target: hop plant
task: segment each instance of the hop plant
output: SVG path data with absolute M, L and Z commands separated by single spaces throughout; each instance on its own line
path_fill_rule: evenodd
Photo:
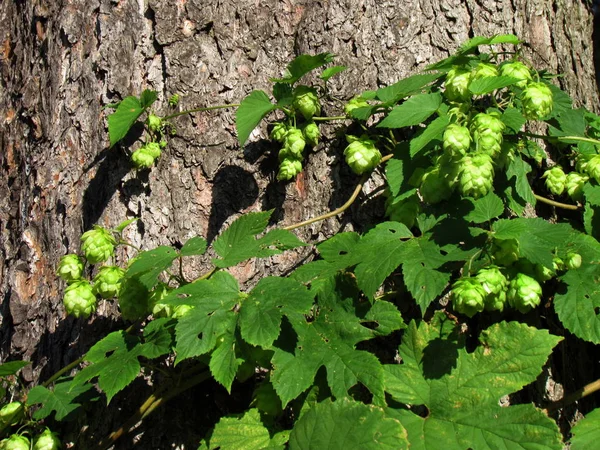
M 498 76 L 499 72 L 497 67 L 493 64 L 481 62 L 475 68 L 472 73 L 472 79 L 474 80 L 491 77 Z
M 280 163 L 279 170 L 277 175 L 277 179 L 281 181 L 286 181 L 291 179 L 297 175 L 298 173 L 302 172 L 302 162 L 297 159 L 283 159 Z
M 375 143 L 371 140 L 364 138 L 357 139 L 353 137 L 347 137 L 351 142 L 344 151 L 345 160 L 355 174 L 360 174 L 372 170 L 378 165 L 382 157 L 380 151 L 375 147 Z
M 425 202 L 431 204 L 439 203 L 440 201 L 448 199 L 452 193 L 446 181 L 440 171 L 439 167 L 431 166 L 425 173 L 422 178 L 419 191 Z
M 541 264 L 534 264 L 534 277 L 541 283 L 550 280 L 556 276 L 555 270 L 549 268 Z
M 160 143 L 154 142 L 149 142 L 143 146 L 145 152 L 151 156 L 156 159 L 157 158 L 161 155 L 161 147 Z
M 506 127 L 500 118 L 499 113 L 495 112 L 489 113 L 479 113 L 472 118 L 470 125 L 471 132 L 477 131 L 481 132 L 490 131 L 499 134 L 501 141 L 501 136 Z
M 468 87 L 472 79 L 472 71 L 459 67 L 453 67 L 446 75 L 444 95 L 451 101 L 461 102 L 465 102 L 471 99 L 471 94 Z
M 479 198 L 485 196 L 492 188 L 494 173 L 491 156 L 484 153 L 477 153 L 470 156 L 465 156 L 460 161 L 460 171 L 458 187 L 460 193 L 465 196 L 469 196 L 475 198 Z
M 78 281 L 69 285 L 65 290 L 63 301 L 63 303 L 68 314 L 78 318 L 80 317 L 87 318 L 96 310 L 96 297 L 90 283 L 86 281 Z
M 563 170 L 560 166 L 555 166 L 545 172 L 542 177 L 546 179 L 545 183 L 546 187 L 549 191 L 555 195 L 560 195 L 564 192 L 567 180 L 567 176 Z
M 600 183 L 600 155 L 596 155 L 588 160 L 585 166 L 585 171 L 591 178 L 595 179 L 597 183 Z
M 517 240 L 513 239 L 506 239 L 502 240 L 494 240 L 492 254 L 493 252 L 494 261 L 499 265 L 504 266 L 508 266 L 514 263 L 519 260 L 520 256 L 519 245 Z
M 454 123 L 447 125 L 443 135 L 443 149 L 449 156 L 454 157 L 464 156 L 469 149 L 471 142 L 471 135 L 468 128 Z
M 464 314 L 471 318 L 475 314 L 484 310 L 486 293 L 480 282 L 474 278 L 463 278 L 458 280 L 453 284 L 451 293 L 454 309 L 460 313 Z
M 369 107 L 369 105 L 365 99 L 359 96 L 353 98 L 346 103 L 344 107 L 344 112 L 345 110 L 346 115 L 350 115 L 351 112 L 356 109 L 364 107 Z
M 502 134 L 494 132 L 490 130 L 482 130 L 484 131 L 475 130 L 474 135 L 474 139 L 477 144 L 477 149 L 482 152 L 491 156 L 494 160 L 499 156 L 502 150 Z
M 177 94 L 174 94 L 169 98 L 168 103 L 170 107 L 175 107 L 179 104 L 180 98 L 181 97 Z
M 117 243 L 111 232 L 102 227 L 95 225 L 92 230 L 89 230 L 81 236 L 81 249 L 88 262 L 95 264 L 105 261 L 114 254 L 114 248 Z
M 24 407 L 23 403 L 18 401 L 14 401 L 3 406 L 0 410 L 0 430 L 5 427 L 15 425 L 19 423 L 23 419 L 24 415 Z
M 420 210 L 420 205 L 418 199 L 412 196 L 395 202 L 391 201 L 393 197 L 389 197 L 386 206 L 386 214 L 390 219 L 390 220 L 402 223 L 411 229 L 415 224 L 417 216 Z
M 320 114 L 321 108 L 316 89 L 304 85 L 300 85 L 295 88 L 293 98 L 293 107 L 302 114 L 306 120 L 310 120 L 314 116 Z
M 0 450 L 30 450 L 30 441 L 25 437 L 17 434 L 13 434 L 8 438 L 0 441 Z
M 284 143 L 285 139 L 285 138 L 289 128 L 286 124 L 282 122 L 277 122 L 274 126 L 270 134 L 270 138 L 278 142 Z
M 147 118 L 147 124 L 149 129 L 155 132 L 159 131 L 161 129 L 162 125 L 162 119 L 159 117 L 153 114 L 149 114 Z
M 575 201 L 579 201 L 583 199 L 583 189 L 585 184 L 589 181 L 589 177 L 585 175 L 575 172 L 570 172 L 567 176 L 566 180 L 565 187 L 569 196 Z
M 154 289 L 150 295 L 148 301 L 149 307 L 152 313 L 155 318 L 166 317 L 170 317 L 172 313 L 172 306 L 161 302 L 168 294 L 172 290 L 167 284 L 163 283 L 159 283 Z
M 122 280 L 126 272 L 122 268 L 115 266 L 103 266 L 94 278 L 94 292 L 104 298 L 112 298 L 118 296 Z
M 527 119 L 532 120 L 539 120 L 547 116 L 551 113 L 553 106 L 553 95 L 548 85 L 542 82 L 534 82 L 527 84 L 521 95 L 522 107 L 523 116 Z
M 582 263 L 582 258 L 580 254 L 573 252 L 569 252 L 571 253 L 568 253 L 565 261 L 564 262 L 565 265 L 568 270 L 574 270 L 580 268 Z
M 137 150 L 133 152 L 131 156 L 131 160 L 136 169 L 140 170 L 144 169 L 148 169 L 152 167 L 156 158 L 146 147 L 142 147 Z
M 497 310 L 498 311 L 503 311 L 506 300 L 506 293 L 508 282 L 506 278 L 498 266 L 489 266 L 478 271 L 475 277 L 479 282 L 486 293 L 486 296 L 484 302 L 484 308 L 489 311 Z
M 33 450 L 56 450 L 60 449 L 62 445 L 56 434 L 47 428 L 33 440 L 34 441 Z
M 284 145 L 282 151 L 286 158 L 291 158 L 302 159 L 302 156 L 306 143 L 304 136 L 301 130 L 297 128 L 290 128 L 286 134 L 284 141 Z
M 149 303 L 149 293 L 147 288 L 140 282 L 134 279 L 127 279 L 127 282 L 123 283 L 122 284 L 118 297 L 118 302 L 121 312 L 121 314 L 124 319 L 133 321 L 145 316 L 150 312 Z
M 504 62 L 500 67 L 500 75 L 503 76 L 515 78 L 522 81 L 515 83 L 517 87 L 524 88 L 532 79 L 531 73 L 528 67 L 522 63 L 518 61 Z
M 507 297 L 510 306 L 516 309 L 522 313 L 525 313 L 538 306 L 541 301 L 542 289 L 538 281 L 532 277 L 519 272 L 510 282 Z
M 65 282 L 70 283 L 79 280 L 83 274 L 84 264 L 83 260 L 79 256 L 75 254 L 67 254 L 61 258 L 57 269 L 57 273 Z
M 318 125 L 314 122 L 311 121 L 304 126 L 302 130 L 305 141 L 315 148 L 318 144 L 320 136 L 320 131 Z

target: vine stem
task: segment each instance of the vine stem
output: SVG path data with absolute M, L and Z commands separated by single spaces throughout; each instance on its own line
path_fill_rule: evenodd
M 573 403 L 587 396 L 600 390 L 600 379 L 586 385 L 582 388 L 568 395 L 562 399 L 558 401 L 551 403 L 545 410 L 547 413 L 563 408 L 568 405 Z
M 241 104 L 228 104 L 226 105 L 219 105 L 208 107 L 202 107 L 183 111 L 169 115 L 164 117 L 163 120 L 167 120 L 183 115 L 198 112 L 210 111 L 213 110 L 230 108 L 235 107 L 239 107 Z
M 530 133 L 522 133 L 529 137 L 538 138 L 551 141 L 554 140 L 561 142 L 577 141 L 591 143 L 596 145 L 600 145 L 600 140 L 598 140 L 591 138 L 576 136 L 549 136 Z
M 63 375 L 63 374 L 68 372 L 74 368 L 78 365 L 83 362 L 84 358 L 83 356 L 64 367 L 59 370 L 47 380 L 43 383 L 42 382 L 42 386 L 46 388 L 55 381 Z
M 370 177 L 372 172 L 363 175 L 354 190 L 350 198 L 340 207 L 323 215 L 284 227 L 282 229 L 290 231 L 320 221 L 336 216 L 350 207 L 354 202 L 362 190 L 364 184 Z M 393 154 L 389 154 L 382 158 L 379 164 L 381 164 L 387 161 L 393 157 Z
M 569 210 L 579 210 L 580 208 L 579 206 L 557 202 L 553 200 L 546 198 L 536 194 L 534 194 L 534 197 L 539 201 L 553 206 L 556 207 Z
M 314 116 L 313 115 L 312 120 L 317 121 L 324 121 L 343 120 L 348 119 L 348 117 L 346 116 L 342 116 L 322 117 L 318 117 Z

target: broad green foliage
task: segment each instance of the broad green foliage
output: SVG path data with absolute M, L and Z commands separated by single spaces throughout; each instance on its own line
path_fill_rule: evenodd
M 72 413 L 79 410 L 84 404 L 94 397 L 92 385 L 88 384 L 80 386 L 74 385 L 70 380 L 61 380 L 55 384 L 52 390 L 41 386 L 35 386 L 28 394 L 27 405 L 43 404 L 42 408 L 38 409 L 33 415 L 34 418 L 39 420 L 50 416 L 54 411 L 56 420 L 68 420 L 73 418 Z
M 126 136 L 130 129 L 142 114 L 156 101 L 157 96 L 155 91 L 145 90 L 142 94 L 139 99 L 134 96 L 127 97 L 120 102 L 116 108 L 115 113 L 111 114 L 108 119 L 108 127 L 111 147 Z
M 30 364 L 29 362 L 25 361 L 13 361 L 1 364 L 0 365 L 0 377 L 4 377 L 6 376 L 13 375 L 19 372 L 19 370 L 26 366 Z
M 593 448 L 597 445 L 600 438 L 600 409 L 596 409 L 589 413 L 575 425 L 571 431 L 573 436 L 570 442 L 570 450 L 587 450 Z

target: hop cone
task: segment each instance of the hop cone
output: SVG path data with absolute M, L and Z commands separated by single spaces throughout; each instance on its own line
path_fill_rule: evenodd
M 295 176 L 302 171 L 302 162 L 297 159 L 283 159 L 280 163 L 279 170 L 277 175 L 277 179 L 282 181 L 286 181 L 291 179 Z
M 440 171 L 439 167 L 433 166 L 423 175 L 419 191 L 426 203 L 433 204 L 439 203 L 440 201 L 448 199 L 452 193 L 446 181 Z
M 414 197 L 412 197 L 394 202 L 390 201 L 393 198 L 389 197 L 386 207 L 386 214 L 390 219 L 390 220 L 402 223 L 411 229 L 415 224 L 416 218 L 420 210 L 420 206 L 418 200 Z
M 469 149 L 471 142 L 471 135 L 467 127 L 466 127 L 453 123 L 448 125 L 443 135 L 443 149 L 449 156 L 454 157 L 464 156 Z
M 460 171 L 458 187 L 462 195 L 477 198 L 483 197 L 491 190 L 494 176 L 494 171 L 492 163 L 492 158 L 488 155 L 483 153 L 479 153 L 471 156 L 466 156 L 460 160 Z
M 134 321 L 145 316 L 149 313 L 149 294 L 148 290 L 140 281 L 133 278 L 128 278 L 122 285 L 118 297 L 118 301 L 122 317 L 126 320 Z
M 149 307 L 152 313 L 155 318 L 166 317 L 170 317 L 172 313 L 172 306 L 161 302 L 168 294 L 172 290 L 167 284 L 163 283 L 159 283 L 152 292 L 148 300 Z
M 155 131 L 159 131 L 162 125 L 162 119 L 159 117 L 153 114 L 149 114 L 147 119 L 147 123 L 150 130 Z
M 134 166 L 139 170 L 151 168 L 154 164 L 156 158 L 155 153 L 153 149 L 148 149 L 145 145 L 134 152 L 131 156 L 131 160 Z M 159 149 L 160 152 L 160 146 Z
M 46 427 L 46 430 L 37 436 L 34 441 L 33 450 L 57 450 L 61 448 L 61 443 L 56 434 L 52 432 Z
M 546 171 L 542 177 L 546 179 L 545 184 L 548 190 L 555 195 L 560 195 L 564 192 L 567 180 L 567 176 L 563 170 L 560 166 L 555 166 L 550 169 Z
M 168 103 L 170 107 L 174 107 L 178 105 L 180 100 L 180 98 L 179 94 L 174 94 L 168 99 Z
M 24 416 L 24 408 L 23 403 L 18 401 L 14 401 L 3 406 L 0 410 L 0 430 L 5 427 L 18 424 Z
M 481 132 L 490 131 L 501 135 L 506 127 L 500 118 L 498 113 L 493 112 L 491 113 L 480 113 L 474 116 L 471 121 L 470 126 L 471 132 L 477 131 Z
M 576 171 L 583 174 L 587 174 L 587 170 L 588 164 L 592 157 L 588 155 L 587 155 L 582 154 L 578 155 L 576 159 L 576 163 L 575 167 Z
M 551 113 L 553 106 L 553 97 L 552 92 L 547 84 L 540 82 L 536 82 L 532 83 L 529 83 L 523 91 L 521 96 L 523 116 L 530 120 L 538 120 L 547 116 Z
M 345 112 L 348 116 L 353 110 L 364 107 L 369 107 L 369 105 L 365 99 L 361 97 L 354 97 L 345 104 L 344 109 Z
M 95 225 L 92 230 L 89 230 L 81 236 L 81 249 L 88 262 L 95 264 L 105 261 L 114 254 L 114 247 L 116 244 L 116 240 L 109 231 L 102 227 Z
M 477 150 L 489 155 L 494 159 L 498 158 L 502 150 L 502 134 L 494 132 L 488 129 L 483 131 L 475 130 L 474 133 L 474 140 L 477 145 Z
M 503 63 L 500 67 L 500 75 L 514 78 L 522 80 L 515 84 L 520 88 L 524 88 L 532 79 L 531 73 L 527 66 L 522 63 L 518 61 L 514 61 Z
M 570 172 L 567 176 L 565 186 L 568 194 L 573 200 L 578 201 L 583 200 L 583 189 L 584 185 L 589 181 L 589 177 L 576 172 Z
M 122 279 L 126 273 L 122 268 L 115 266 L 103 266 L 94 278 L 94 286 L 93 286 L 95 293 L 103 298 L 112 298 L 118 296 Z
M 518 241 L 514 239 L 506 239 L 502 240 L 494 240 L 494 246 L 493 253 L 494 261 L 499 265 L 504 266 L 508 266 L 519 260 L 520 254 Z
M 349 144 L 344 151 L 345 160 L 355 174 L 361 174 L 375 168 L 381 159 L 381 154 L 372 140 L 366 139 L 357 139 Z
M 504 275 L 497 266 L 490 266 L 483 269 L 479 270 L 475 277 L 480 283 L 486 293 L 485 302 L 484 306 L 486 310 L 491 311 L 495 310 L 499 311 L 503 311 L 506 300 L 506 293 L 508 282 Z
M 96 309 L 96 297 L 89 282 L 85 281 L 78 281 L 69 285 L 65 290 L 63 301 L 67 313 L 76 317 L 88 318 Z
M 30 441 L 25 437 L 17 434 L 13 434 L 7 439 L 3 439 L 0 443 L 0 450 L 30 450 Z
M 585 168 L 585 172 L 592 178 L 596 180 L 596 182 L 600 183 L 600 155 L 596 155 L 587 161 Z
M 314 122 L 308 122 L 302 130 L 304 138 L 310 145 L 314 147 L 318 145 L 318 143 L 320 136 L 320 131 L 318 125 Z
M 284 145 L 282 150 L 283 154 L 288 155 L 285 157 L 292 157 L 301 160 L 302 156 L 306 143 L 304 136 L 301 130 L 296 128 L 290 128 L 286 134 L 284 141 Z
M 288 127 L 285 123 L 279 122 L 274 125 L 274 126 L 270 134 L 270 138 L 278 142 L 284 143 L 285 138 L 288 131 Z
M 549 268 L 544 266 L 541 264 L 535 264 L 534 267 L 534 278 L 535 278 L 541 283 L 545 281 L 549 280 L 555 277 L 557 275 L 556 274 L 555 270 Z
M 499 73 L 497 68 L 494 64 L 486 63 L 480 62 L 472 72 L 472 77 L 474 81 L 478 79 L 491 77 L 498 76 Z
M 449 100 L 459 102 L 465 102 L 471 99 L 471 94 L 468 88 L 472 78 L 472 74 L 470 70 L 465 69 L 458 67 L 454 67 L 447 73 L 445 83 L 445 90 L 444 94 Z
M 580 254 L 572 252 L 571 252 L 569 253 L 568 253 L 565 262 L 564 260 L 565 265 L 568 270 L 574 270 L 580 268 L 582 264 L 582 258 Z
M 145 152 L 150 155 L 154 158 L 158 158 L 161 154 L 161 148 L 159 143 L 155 142 L 151 142 L 146 144 L 141 148 L 145 149 Z
M 81 258 L 77 255 L 73 254 L 69 254 L 62 257 L 60 261 L 57 269 L 57 273 L 62 279 L 68 283 L 79 280 L 82 276 L 84 267 L 84 263 Z
M 454 283 L 452 289 L 452 299 L 455 310 L 470 317 L 471 317 L 476 313 L 484 310 L 486 293 L 479 281 L 474 278 L 462 278 Z
M 526 313 L 533 308 L 539 305 L 541 301 L 542 289 L 538 281 L 531 277 L 522 273 L 519 273 L 510 281 L 507 296 L 510 306 L 516 309 L 522 313 Z
M 321 108 L 316 90 L 307 86 L 299 85 L 294 91 L 293 106 L 303 115 L 306 120 L 310 120 L 314 116 L 320 114 Z

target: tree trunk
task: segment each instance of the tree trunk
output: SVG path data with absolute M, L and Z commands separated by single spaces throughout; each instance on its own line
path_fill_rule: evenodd
M 343 204 L 356 180 L 342 163 L 341 149 L 332 132 L 318 153 L 310 154 L 305 172 L 295 182 L 276 182 L 276 148 L 266 141 L 266 127 L 262 126 L 243 150 L 237 144 L 233 109 L 178 117 L 177 133 L 149 176 L 132 170 L 125 148 L 109 148 L 104 106 L 147 88 L 158 91 L 157 112 L 164 113 L 169 95 L 182 94 L 181 109 L 238 102 L 253 89 L 268 89 L 270 78 L 280 76 L 287 63 L 299 54 L 329 52 L 350 69 L 330 81 L 331 94 L 342 99 L 397 81 L 452 53 L 462 42 L 475 35 L 514 33 L 529 44 L 525 55 L 537 67 L 565 75 L 557 81 L 583 106 L 597 111 L 598 98 L 593 63 L 593 17 L 585 3 L 571 0 L 456 1 L 320 0 L 192 0 L 184 1 L 138 0 L 6 0 L 0 7 L 2 79 L 0 98 L 2 116 L 0 165 L 1 244 L 0 273 L 0 359 L 26 359 L 34 363 L 22 372 L 27 383 L 43 380 L 84 353 L 98 338 L 117 328 L 115 304 L 101 301 L 97 315 L 87 321 L 66 317 L 61 301 L 64 285 L 56 278 L 55 266 L 62 255 L 79 251 L 79 236 L 96 223 L 112 228 L 127 217 L 140 217 L 140 221 L 126 230 L 127 239 L 147 250 L 161 244 L 177 245 L 198 234 L 212 240 L 226 224 L 243 212 L 274 209 L 273 222 L 285 226 L 326 212 Z M 345 227 L 359 227 L 381 217 L 381 210 L 353 208 L 342 216 L 299 229 L 300 238 L 311 242 L 327 237 Z M 251 283 L 266 274 L 283 274 L 311 252 L 305 249 L 268 261 L 253 261 L 238 267 L 235 274 L 242 283 Z M 139 448 L 169 448 L 175 434 L 160 429 L 174 426 L 184 415 L 174 407 L 167 413 L 156 415 Z M 123 262 L 132 252 L 125 247 L 117 257 Z M 201 263 L 190 268 L 190 277 L 202 269 Z M 107 429 L 120 421 L 107 417 Z M 119 448 L 132 448 L 128 440 Z M 326 113 L 339 114 L 332 106 Z

